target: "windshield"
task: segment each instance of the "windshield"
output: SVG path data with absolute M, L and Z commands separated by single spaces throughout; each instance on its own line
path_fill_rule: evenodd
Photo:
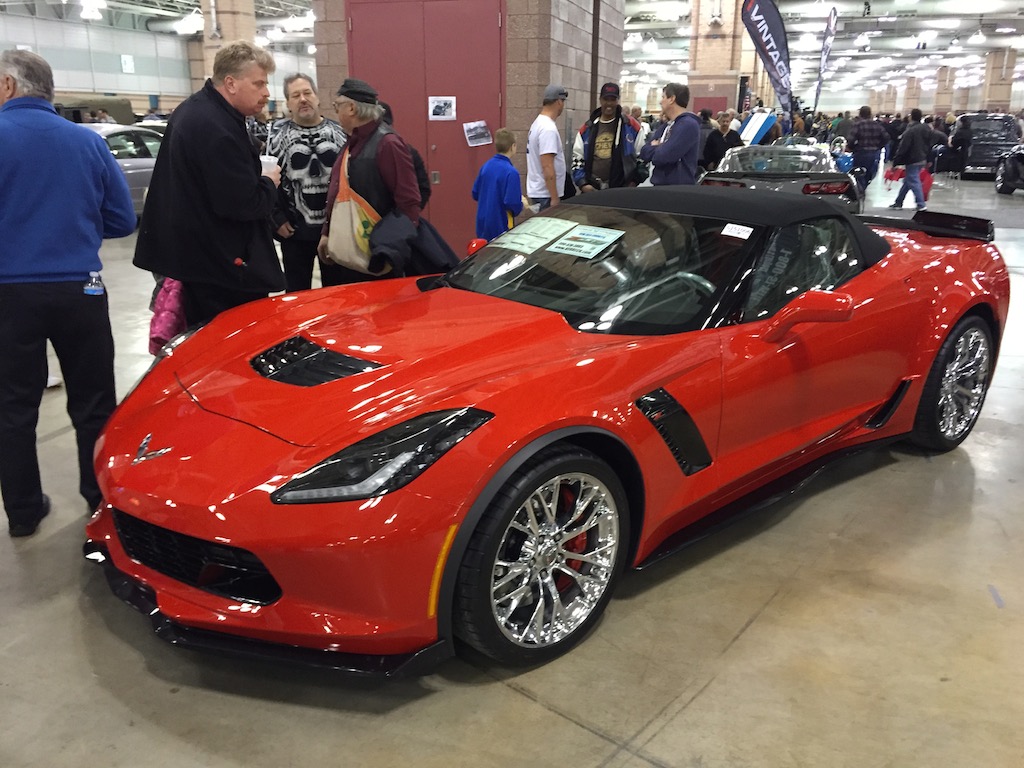
M 1011 118 L 984 118 L 975 116 L 971 118 L 970 125 L 971 134 L 973 138 L 979 140 L 1016 141 L 1016 133 Z
M 564 204 L 532 218 L 495 239 L 448 274 L 447 282 L 453 286 L 560 312 L 572 326 L 583 332 L 652 335 L 682 332 L 705 327 L 733 281 L 748 248 L 758 237 L 761 228 L 667 213 L 621 210 L 596 206 Z
M 726 172 L 818 173 L 825 172 L 835 172 L 835 166 L 828 152 L 820 148 L 808 146 L 778 147 L 751 146 L 729 150 L 716 170 Z

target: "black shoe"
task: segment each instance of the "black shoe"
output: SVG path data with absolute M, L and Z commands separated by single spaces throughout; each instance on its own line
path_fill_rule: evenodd
M 903 205 L 898 203 L 894 203 L 887 206 L 887 207 L 891 209 L 902 209 Z
M 51 508 L 51 502 L 49 497 L 43 493 L 43 502 L 41 512 L 37 519 L 31 523 L 13 523 L 9 525 L 9 534 L 12 538 L 19 537 L 25 537 L 33 535 L 37 530 L 40 523 L 50 512 Z

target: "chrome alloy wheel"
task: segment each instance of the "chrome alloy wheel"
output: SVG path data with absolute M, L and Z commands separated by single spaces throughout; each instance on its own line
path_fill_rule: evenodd
M 991 351 L 988 337 L 976 328 L 969 328 L 956 342 L 952 359 L 946 366 L 943 374 L 938 402 L 938 424 L 940 433 L 949 440 L 956 440 L 970 430 L 978 417 L 987 389 L 991 366 Z
M 612 580 L 620 539 L 618 513 L 614 496 L 600 480 L 584 472 L 553 476 L 530 494 L 515 512 L 502 537 L 493 566 L 490 591 L 492 612 L 502 634 L 517 645 L 534 648 L 556 644 L 571 634 L 591 615 Z

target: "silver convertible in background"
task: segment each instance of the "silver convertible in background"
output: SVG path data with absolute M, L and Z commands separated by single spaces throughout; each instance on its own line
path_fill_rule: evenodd
M 863 212 L 863 197 L 853 176 L 839 170 L 827 147 L 819 145 L 772 145 L 768 146 L 755 145 L 729 149 L 717 169 L 703 176 L 701 185 L 711 186 L 741 187 L 820 197 L 837 203 L 851 213 L 857 214 Z
M 83 128 L 93 130 L 101 135 L 126 177 L 130 191 L 136 216 L 141 217 L 155 162 L 162 140 L 161 134 L 140 125 L 131 126 L 105 123 L 82 123 Z

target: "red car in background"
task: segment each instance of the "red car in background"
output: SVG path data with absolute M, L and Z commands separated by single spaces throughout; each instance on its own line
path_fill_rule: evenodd
M 423 672 L 465 643 L 503 664 L 538 664 L 569 650 L 595 626 L 622 572 L 660 558 L 714 514 L 853 448 L 902 437 L 930 451 L 950 451 L 966 438 L 977 420 L 995 367 L 1009 302 L 1009 277 L 987 221 L 927 212 L 908 220 L 859 218 L 824 201 L 737 188 L 615 189 L 583 196 L 523 222 L 442 276 L 383 280 L 281 296 L 228 311 L 194 334 L 174 341 L 110 420 L 97 446 L 96 467 L 105 500 L 88 525 L 87 557 L 103 563 L 116 594 L 148 613 L 160 636 L 185 645 L 303 661 L 370 675 Z

